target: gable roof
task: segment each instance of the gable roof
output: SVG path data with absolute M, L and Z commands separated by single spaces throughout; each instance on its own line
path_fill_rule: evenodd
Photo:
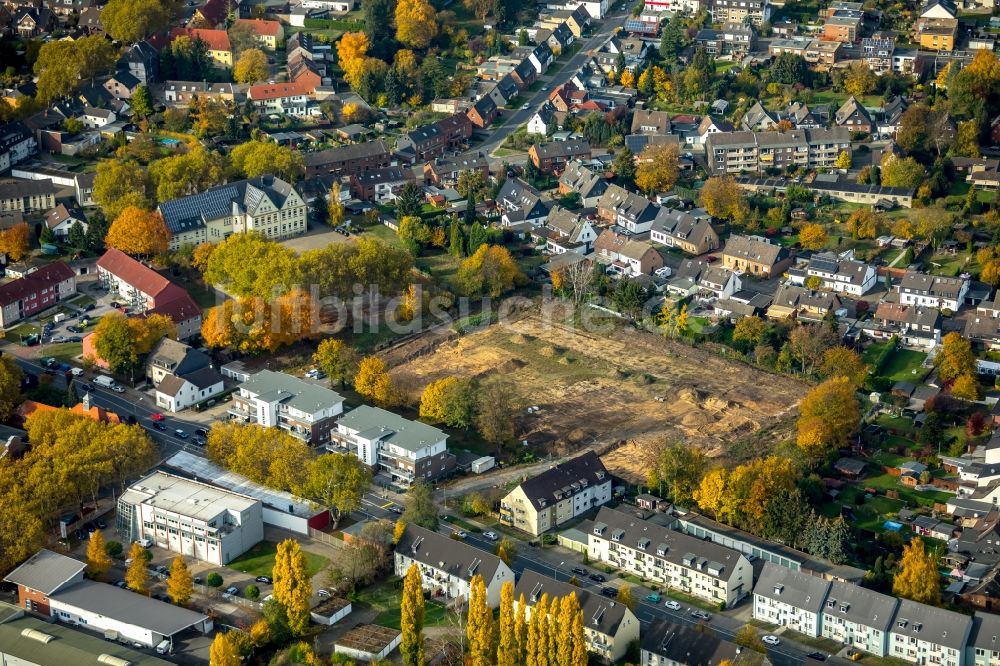
M 723 251 L 723 255 L 731 256 L 772 267 L 787 256 L 787 250 L 779 245 L 765 242 L 745 236 L 733 234 L 728 240 Z
M 623 604 L 586 590 L 526 569 L 515 587 L 514 598 L 519 599 L 523 595 L 527 604 L 532 608 L 546 593 L 550 604 L 553 598 L 560 598 L 571 594 L 575 594 L 581 608 L 585 629 L 609 636 L 615 636 L 623 622 L 629 616 L 631 621 L 636 621 L 630 610 Z
M 211 188 L 201 193 L 175 199 L 161 203 L 158 209 L 171 233 L 176 234 L 203 227 L 206 221 L 230 217 L 234 203 L 251 215 L 266 201 L 270 201 L 274 208 L 281 209 L 289 197 L 296 193 L 292 185 L 279 178 L 272 176 L 264 176 L 259 178 L 236 181 L 224 185 Z
M 221 23 L 225 20 L 228 13 L 227 0 L 208 0 L 205 4 L 196 10 L 206 21 L 210 25 L 217 25 Z
M 238 19 L 234 22 L 234 26 L 242 26 L 249 27 L 256 35 L 261 36 L 277 37 L 282 30 L 281 24 L 277 21 L 261 19 Z
M 264 369 L 250 376 L 248 380 L 241 384 L 239 388 L 258 396 L 262 400 L 268 402 L 275 401 L 308 414 L 312 414 L 320 410 L 343 402 L 343 398 L 333 390 L 308 382 L 288 374 Z
M 193 40 L 199 39 L 205 42 L 209 50 L 214 51 L 231 51 L 231 45 L 228 33 L 224 30 L 176 27 L 170 31 L 170 42 L 181 36 L 186 36 Z
M 468 582 L 476 575 L 480 575 L 487 586 L 492 582 L 499 570 L 509 568 L 496 555 L 482 550 L 463 541 L 458 541 L 440 533 L 429 530 L 415 524 L 408 524 L 402 536 L 395 546 L 395 551 L 434 569 L 440 570 Z
M 853 116 L 860 115 L 864 121 L 870 124 L 873 122 L 871 117 L 867 110 L 854 95 L 851 95 L 835 113 L 835 120 L 836 124 L 841 125 L 845 123 Z
M 668 663 L 684 664 L 686 666 L 714 666 L 725 661 L 735 663 L 741 652 L 740 647 L 729 641 L 720 638 L 710 631 L 704 632 L 695 627 L 690 627 L 658 619 L 642 635 L 641 648 L 662 658 Z
M 168 279 L 124 253 L 114 248 L 109 248 L 97 262 L 97 266 L 109 272 L 143 293 L 154 298 L 171 283 Z
M 44 594 L 50 595 L 71 580 L 75 578 L 86 569 L 86 564 L 78 560 L 54 552 L 46 549 L 42 549 L 36 553 L 6 576 L 4 580 Z
M 831 584 L 826 580 L 777 565 L 766 561 L 753 591 L 754 595 L 760 596 L 816 614 L 822 612 Z
M 611 478 L 599 457 L 591 450 L 582 455 L 549 468 L 536 476 L 522 482 L 519 486 L 524 494 L 536 509 L 542 509 L 546 504 L 558 501 L 557 494 L 561 496 L 567 493 L 574 493 L 588 485 L 598 485 L 609 482 Z
M 47 212 L 45 216 L 45 224 L 50 229 L 54 229 L 65 222 L 77 220 L 86 224 L 86 218 L 80 210 L 74 207 L 68 207 L 64 204 L 60 204 L 55 208 Z
M 835 580 L 831 585 L 824 610 L 824 615 L 868 626 L 883 632 L 887 631 L 891 624 L 899 599 L 854 584 Z
M 0 286 L 0 306 L 8 305 L 35 294 L 44 289 L 52 287 L 75 276 L 75 272 L 65 262 L 59 261 L 44 266 L 22 278 L 16 279 Z
M 973 621 L 970 616 L 901 598 L 890 632 L 895 634 L 942 645 L 957 650 L 964 650 L 972 629 Z

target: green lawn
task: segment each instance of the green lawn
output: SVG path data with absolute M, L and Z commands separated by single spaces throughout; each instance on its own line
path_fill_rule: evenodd
M 395 231 L 384 225 L 381 224 L 369 227 L 363 232 L 366 235 L 373 236 L 398 248 L 403 248 L 404 244 Z
M 7 331 L 5 335 L 6 339 L 16 344 L 19 344 L 22 337 L 40 333 L 40 327 L 26 322 L 17 325 Z
M 68 300 L 67 302 L 82 308 L 88 305 L 96 303 L 95 299 L 91 298 L 91 297 L 84 294 L 80 294 L 75 297 Z
M 274 566 L 277 544 L 269 541 L 262 541 L 242 555 L 228 564 L 229 568 L 255 576 L 265 575 L 271 577 Z M 303 550 L 306 562 L 306 574 L 311 578 L 329 563 L 328 558 Z
M 904 381 L 917 382 L 922 381 L 928 371 L 921 366 L 927 355 L 926 353 L 913 350 L 898 349 L 888 358 L 881 371 L 882 375 L 887 377 L 893 381 Z
M 913 429 L 913 423 L 910 419 L 894 416 L 890 414 L 883 414 L 875 421 L 886 430 L 894 430 L 899 433 L 906 434 L 912 433 Z
M 863 479 L 861 483 L 866 487 L 871 487 L 883 490 L 896 490 L 899 494 L 899 498 L 910 504 L 918 504 L 930 507 L 936 502 L 945 503 L 955 495 L 941 491 L 918 491 L 902 486 L 899 482 L 899 477 L 887 474 L 875 476 Z
M 378 613 L 374 621 L 378 625 L 400 629 L 400 609 L 402 592 L 400 579 L 394 578 L 387 581 L 370 586 L 357 592 L 352 601 L 365 604 L 369 606 Z M 447 625 L 449 621 L 447 609 L 444 605 L 437 602 L 428 600 L 425 604 L 424 626 L 442 626 Z
M 82 343 L 58 343 L 46 345 L 42 349 L 42 356 L 50 356 L 63 362 L 67 362 L 82 354 Z

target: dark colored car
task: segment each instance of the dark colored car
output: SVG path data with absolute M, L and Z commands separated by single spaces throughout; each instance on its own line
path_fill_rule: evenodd
M 159 431 L 164 431 L 166 430 L 166 426 L 161 422 L 154 422 L 153 425 L 154 428 Z
M 608 597 L 613 598 L 617 597 L 618 593 L 617 589 L 613 587 L 605 587 L 601 589 L 601 594 Z
M 588 576 L 590 580 L 595 582 L 602 583 L 606 581 L 606 577 L 602 575 L 597 573 L 593 573 Z
M 827 655 L 821 652 L 813 652 L 806 655 L 809 659 L 818 661 L 823 662 L 827 660 Z
M 581 567 L 576 567 L 571 570 L 573 574 L 579 575 L 581 576 L 585 576 L 589 575 L 586 569 L 585 569 Z
M 97 304 L 91 303 L 86 305 L 83 309 L 85 312 L 89 312 L 95 309 L 96 305 Z
M 208 430 L 204 428 L 197 428 L 194 433 L 202 437 L 207 437 L 208 435 Z

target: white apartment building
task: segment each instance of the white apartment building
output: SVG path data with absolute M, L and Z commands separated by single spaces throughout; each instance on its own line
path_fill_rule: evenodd
M 973 619 L 973 626 L 967 663 L 977 666 L 1000 666 L 1000 616 L 992 613 L 976 613 Z
M 500 522 L 537 536 L 610 501 L 612 492 L 611 478 L 598 456 L 590 450 L 581 456 L 552 467 L 538 475 L 523 482 L 501 500 Z
M 395 574 L 403 578 L 415 562 L 422 573 L 422 587 L 434 598 L 442 597 L 447 600 L 469 599 L 471 582 L 475 575 L 482 576 L 487 592 L 487 602 L 490 608 L 496 609 L 500 606 L 501 588 L 504 583 L 515 583 L 514 572 L 498 557 L 466 543 L 416 525 L 407 525 L 405 532 L 395 546 L 394 557 Z
M 753 568 L 748 559 L 739 552 L 633 516 L 607 507 L 601 507 L 588 538 L 588 555 L 591 561 L 597 561 L 716 604 L 733 605 L 753 590 Z
M 343 416 L 337 422 L 331 445 L 327 447 L 334 450 L 343 449 L 357 456 L 361 461 L 375 469 L 377 482 L 380 476 L 386 485 L 406 487 L 417 481 L 432 481 L 451 471 L 456 465 L 455 456 L 447 451 L 447 434 L 432 426 L 416 421 L 412 421 L 382 409 L 366 405 L 361 405 Z
M 840 293 L 845 293 L 860 297 L 874 287 L 877 281 L 877 274 L 875 269 L 872 265 L 850 259 L 841 259 L 830 253 L 823 253 L 812 256 L 803 274 L 794 269 L 790 273 L 791 281 L 795 284 L 804 285 L 810 277 L 818 277 L 821 282 L 819 288 Z
M 969 280 L 965 278 L 930 275 L 916 272 L 908 272 L 902 279 L 897 288 L 902 305 L 912 305 L 929 306 L 941 310 L 946 309 L 957 312 L 963 304 L 965 295 L 969 286 Z
M 840 581 L 833 581 L 830 586 L 829 592 L 822 611 L 822 636 L 843 644 L 879 657 L 886 657 L 888 633 L 898 604 L 898 599 L 855 585 Z
M 203 561 L 219 565 L 227 564 L 263 539 L 262 505 L 259 500 L 192 480 L 157 471 L 132 485 L 117 501 L 117 530 L 126 543 L 141 539 L 149 539 L 158 547 Z
M 773 625 L 786 626 L 797 632 L 813 637 L 818 637 L 821 632 L 821 616 L 830 586 L 829 582 L 821 578 L 784 568 L 769 562 L 764 566 L 754 590 L 753 618 Z
M 343 411 L 343 397 L 334 391 L 287 374 L 268 370 L 262 370 L 253 375 L 239 387 L 238 393 L 233 395 L 233 405 L 228 412 L 231 417 L 266 427 L 278 427 L 314 446 L 323 446 L 330 442 L 331 432 L 337 428 L 335 420 Z
M 964 666 L 965 655 L 973 627 L 973 617 L 901 598 L 889 635 L 889 650 L 887 656 L 920 665 L 929 664 L 944 666 Z

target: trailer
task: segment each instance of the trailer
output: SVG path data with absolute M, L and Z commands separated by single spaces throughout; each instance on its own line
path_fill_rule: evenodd
M 495 458 L 490 456 L 486 456 L 477 459 L 471 463 L 471 471 L 476 474 L 481 474 L 495 467 Z

